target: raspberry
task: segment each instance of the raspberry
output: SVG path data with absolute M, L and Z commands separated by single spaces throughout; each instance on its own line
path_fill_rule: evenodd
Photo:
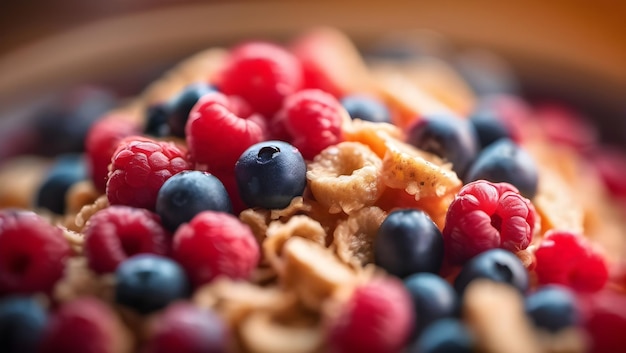
M 608 287 L 599 292 L 591 294 L 589 293 L 579 294 L 578 298 L 582 305 L 584 317 L 584 326 L 586 333 L 590 336 L 591 346 L 590 352 L 595 353 L 608 353 L 615 352 L 617 347 L 624 347 L 626 344 L 626 316 L 626 296 L 622 293 Z
M 626 199 L 626 182 L 623 176 L 626 174 L 626 154 L 621 148 L 604 146 L 600 146 L 590 150 L 586 155 L 586 157 L 599 175 L 602 181 L 611 193 L 613 195 L 621 198 Z
M 302 85 L 302 71 L 299 61 L 285 49 L 271 43 L 259 42 L 251 42 L 240 45 L 232 50 L 225 66 L 219 75 L 216 83 L 220 91 L 229 95 L 238 95 L 249 103 L 253 110 L 269 118 L 280 108 L 284 98 L 300 89 Z
M 608 267 L 601 253 L 595 250 L 585 238 L 579 235 L 565 231 L 552 230 L 546 233 L 536 252 L 536 264 L 535 273 L 540 284 L 559 284 L 568 286 L 575 290 L 583 292 L 593 292 L 602 289 L 608 280 Z
M 82 353 L 86 352 L 99 353 L 129 352 L 129 343 L 122 324 L 119 319 L 109 306 L 97 299 L 88 297 L 83 297 L 70 302 L 60 307 L 51 320 L 44 335 L 40 349 L 40 353 Z
M 531 242 L 535 224 L 536 215 L 534 207 L 529 200 L 520 195 L 517 189 L 508 183 L 493 183 L 483 180 L 478 180 L 464 186 L 452 202 L 447 213 L 443 233 L 446 257 L 450 263 L 459 265 L 476 255 L 490 249 L 501 248 L 514 252 L 526 249 Z
M 310 89 L 300 91 L 286 98 L 283 108 L 278 114 L 277 119 L 282 120 L 288 133 L 292 138 L 292 144 L 301 151 L 304 158 L 310 160 L 325 148 L 343 141 L 342 126 L 344 119 L 350 119 L 346 111 L 332 95 L 317 89 Z
M 387 278 L 376 280 L 356 288 L 346 303 L 342 305 L 334 318 L 330 323 L 329 344 L 336 352 L 343 353 L 353 352 L 370 353 L 388 353 L 399 352 L 407 342 L 413 329 L 414 321 L 413 305 L 409 294 L 400 281 L 392 278 Z
M 538 120 L 539 125 L 551 141 L 569 146 L 579 151 L 583 151 L 590 147 L 594 146 L 598 141 L 599 132 L 596 125 L 580 114 L 572 109 L 564 105 L 556 103 L 545 103 L 535 107 L 535 116 Z
M 211 211 L 204 211 L 195 216 L 189 223 L 181 225 L 175 233 L 173 241 L 173 256 L 180 263 L 187 273 L 191 281 L 195 286 L 199 286 L 212 280 L 216 277 L 222 275 L 232 278 L 248 278 L 260 259 L 260 249 L 250 228 L 230 214 Z
M 161 225 L 159 218 L 156 214 L 144 209 L 140 209 L 124 206 L 111 206 L 98 212 L 91 217 L 84 231 L 85 241 L 85 252 L 90 268 L 99 273 L 113 272 L 121 262 L 133 255 L 140 253 L 152 253 L 165 255 L 168 251 L 168 245 L 169 235 Z
M 63 235 L 61 229 L 54 226 L 33 212 L 12 210 L 1 210 L 0 215 L 0 295 L 15 293 L 23 293 L 28 294 L 42 291 L 50 293 L 54 285 L 62 276 L 66 259 L 70 256 L 70 247 Z
M 191 111 L 186 127 L 186 139 L 193 159 L 196 163 L 208 166 L 212 173 L 223 170 L 232 171 L 236 162 L 241 154 L 249 147 L 254 144 L 265 140 L 265 133 L 266 129 L 265 122 L 259 115 L 254 114 L 247 119 L 243 119 L 234 113 L 232 109 L 243 110 L 236 107 L 236 102 L 231 103 L 227 97 L 220 93 L 210 93 L 201 98 Z
M 160 317 L 155 322 L 152 335 L 142 353 L 162 353 L 177 352 L 182 353 L 219 352 L 226 352 L 228 344 L 228 330 L 222 319 L 210 310 L 199 308 L 185 302 L 179 302 L 168 306 Z
M 108 178 L 106 192 L 110 204 L 114 205 L 118 204 L 154 210 L 158 192 L 165 181 L 178 172 L 191 169 L 191 165 L 186 159 L 186 151 L 169 142 L 159 142 L 141 137 L 132 136 L 127 138 L 120 143 L 112 158 L 112 165 Z
M 106 188 L 108 169 L 109 164 L 119 142 L 125 137 L 139 133 L 139 127 L 132 123 L 126 117 L 108 116 L 95 123 L 91 128 L 86 138 L 86 149 L 88 165 L 88 171 L 96 187 L 100 192 L 104 193 Z

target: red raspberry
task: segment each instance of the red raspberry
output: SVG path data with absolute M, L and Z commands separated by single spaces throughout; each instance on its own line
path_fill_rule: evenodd
M 208 165 L 208 169 L 213 172 L 222 171 L 232 171 L 236 162 L 242 153 L 249 147 L 254 144 L 265 140 L 265 133 L 266 129 L 265 122 L 259 115 L 254 114 L 246 120 L 234 114 L 232 110 L 236 103 L 231 103 L 227 97 L 220 93 L 209 93 L 201 98 L 191 111 L 186 127 L 186 139 L 193 159 L 197 164 Z
M 213 174 L 216 177 L 222 182 L 228 194 L 231 201 L 232 206 L 234 215 L 237 215 L 244 210 L 248 208 L 241 198 L 234 170 L 230 171 L 218 171 Z
M 280 108 L 284 98 L 300 89 L 302 85 L 302 71 L 299 61 L 285 49 L 271 43 L 259 42 L 251 42 L 240 45 L 232 50 L 225 66 L 219 75 L 216 83 L 220 91 L 228 95 L 238 95 L 248 102 L 255 111 L 269 118 Z
M 608 287 L 603 290 L 592 294 L 586 293 L 578 296 L 579 301 L 582 305 L 583 321 L 584 328 L 590 337 L 591 345 L 590 353 L 612 353 L 618 351 L 622 347 L 626 346 L 626 317 L 626 297 L 623 293 Z
M 67 303 L 60 307 L 51 319 L 45 332 L 42 341 L 40 353 L 112 353 L 129 351 L 129 344 L 125 329 L 113 310 L 109 306 L 97 299 L 89 297 L 83 297 Z
M 109 164 L 118 144 L 124 138 L 139 133 L 139 127 L 130 121 L 127 117 L 114 115 L 103 118 L 95 123 L 90 129 L 86 138 L 86 149 L 89 172 L 94 184 L 99 191 L 104 193 L 106 189 L 106 184 Z
M 329 329 L 329 343 L 334 352 L 343 353 L 359 352 L 364 353 L 392 353 L 401 351 L 404 347 L 412 332 L 415 320 L 412 301 L 401 281 L 391 278 L 378 279 L 356 288 L 346 303 L 339 307 L 335 317 L 331 318 Z
M 589 161 L 599 175 L 607 189 L 615 196 L 626 199 L 626 180 L 623 175 L 626 175 L 626 154 L 621 148 L 601 146 L 591 149 L 586 156 Z
M 181 225 L 175 233 L 173 241 L 173 256 L 183 267 L 194 285 L 199 286 L 209 282 L 218 276 L 223 275 L 232 278 L 248 278 L 258 263 L 260 256 L 259 246 L 250 228 L 230 214 L 211 211 L 204 211 L 195 216 L 189 223 Z
M 292 144 L 299 149 L 305 159 L 312 159 L 325 148 L 343 141 L 342 128 L 346 112 L 341 105 L 332 95 L 317 89 L 310 89 L 297 92 L 286 99 L 282 109 L 276 119 L 283 121 L 287 132 L 293 137 Z
M 169 247 L 169 233 L 162 227 L 158 215 L 147 210 L 123 206 L 111 206 L 96 213 L 90 218 L 84 231 L 85 240 L 84 249 L 90 268 L 99 273 L 114 272 L 119 264 L 130 256 L 141 253 L 150 253 L 167 255 Z
M 173 352 L 184 353 L 213 353 L 226 352 L 228 343 L 228 330 L 222 319 L 210 310 L 199 308 L 185 302 L 177 302 L 167 307 L 163 313 L 154 323 L 152 335 L 142 353 L 169 353 Z
M 586 118 L 572 109 L 562 104 L 554 103 L 544 103 L 535 107 L 535 116 L 538 120 L 539 125 L 551 141 L 569 146 L 579 151 L 583 151 L 597 143 L 599 134 L 595 124 L 593 124 Z
M 559 284 L 571 287 L 575 290 L 593 292 L 602 289 L 608 280 L 608 266 L 601 253 L 594 249 L 591 244 L 584 237 L 570 232 L 551 230 L 546 233 L 535 253 L 536 259 L 535 273 L 540 284 Z
M 186 158 L 186 151 L 170 142 L 153 141 L 142 137 L 133 136 L 127 138 L 120 143 L 112 158 L 112 165 L 108 177 L 106 193 L 110 204 L 114 205 L 118 204 L 154 210 L 158 192 L 164 182 L 172 176 L 182 171 L 191 169 L 191 165 Z
M 69 245 L 62 233 L 61 229 L 52 225 L 33 212 L 14 210 L 1 210 L 0 215 L 0 296 L 7 294 L 18 293 L 28 294 L 42 291 L 48 293 L 52 291 L 54 285 L 62 276 L 66 259 L 70 256 L 71 250 Z
M 449 206 L 443 231 L 446 258 L 452 265 L 460 265 L 476 255 L 490 249 L 497 248 L 502 248 L 515 253 L 528 247 L 531 241 L 535 225 L 536 213 L 534 207 L 529 200 L 520 195 L 518 190 L 513 186 L 507 183 L 493 183 L 483 180 L 478 180 L 464 186 Z

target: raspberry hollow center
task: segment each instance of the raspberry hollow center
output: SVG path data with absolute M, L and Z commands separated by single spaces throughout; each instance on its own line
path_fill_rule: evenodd
M 501 216 L 497 214 L 493 214 L 490 218 L 491 218 L 491 224 L 494 228 L 500 232 L 502 225 L 502 221 L 503 221 Z
M 8 266 L 10 273 L 17 275 L 22 275 L 27 272 L 30 262 L 30 257 L 22 253 L 18 253 L 13 256 L 10 260 Z

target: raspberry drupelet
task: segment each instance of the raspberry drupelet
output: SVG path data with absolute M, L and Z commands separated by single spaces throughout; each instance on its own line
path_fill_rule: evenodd
M 187 160 L 186 151 L 171 142 L 154 141 L 143 137 L 132 136 L 122 140 L 112 158 L 111 168 L 108 177 L 106 192 L 107 197 L 111 205 L 123 205 L 154 210 L 159 189 L 172 176 L 182 171 L 191 169 L 191 165 Z
M 448 262 L 454 265 L 461 265 L 474 256 L 487 250 L 495 248 L 503 248 L 514 253 L 527 248 L 532 239 L 537 216 L 534 207 L 530 201 L 519 194 L 518 189 L 507 183 L 493 183 L 482 180 L 465 185 L 450 205 L 447 213 L 445 226 L 442 233 L 444 238 L 445 252 Z

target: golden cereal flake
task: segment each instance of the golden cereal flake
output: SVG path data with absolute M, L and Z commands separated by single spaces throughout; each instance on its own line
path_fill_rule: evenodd
M 94 215 L 97 212 L 109 206 L 109 203 L 106 195 L 102 195 L 91 204 L 83 206 L 79 212 L 76 216 L 74 222 L 77 227 L 82 230 L 82 229 L 86 224 L 90 217 Z
M 81 256 L 79 257 L 72 257 L 67 260 L 63 276 L 56 284 L 53 290 L 53 296 L 57 302 L 68 302 L 83 296 L 96 296 L 108 302 L 113 302 L 114 294 L 114 284 L 113 275 L 108 275 L 100 276 L 95 273 L 88 267 L 86 258 Z
M 351 265 L 361 267 L 374 261 L 373 244 L 376 235 L 380 225 L 386 217 L 386 213 L 378 207 L 366 207 L 350 215 L 347 219 L 340 222 L 336 228 L 334 233 L 333 242 L 331 246 L 335 251 L 341 260 Z
M 27 209 L 31 207 L 37 191 L 50 166 L 50 160 L 43 158 L 27 156 L 29 157 L 18 157 L 3 163 L 0 169 L 0 208 L 14 208 Z
M 77 232 L 64 227 L 61 227 L 64 237 L 68 242 L 71 248 L 74 255 L 79 255 L 83 253 L 84 239 L 83 235 Z
M 382 161 L 370 148 L 363 144 L 355 142 L 343 142 L 327 148 L 314 158 L 313 162 L 309 164 L 307 174 L 310 190 L 317 201 L 328 208 L 328 213 L 338 213 L 343 211 L 348 214 L 366 206 L 372 206 L 384 191 L 384 185 L 380 177 Z
M 262 243 L 266 236 L 268 225 L 270 221 L 270 211 L 263 209 L 256 209 L 250 208 L 243 211 L 239 214 L 239 219 L 250 227 L 258 243 Z
M 271 313 L 265 312 L 255 312 L 245 318 L 241 324 L 240 335 L 242 341 L 248 352 L 255 353 L 311 353 L 318 352 L 324 341 L 324 335 L 318 322 L 310 320 L 299 320 L 299 317 L 289 318 L 292 320 L 281 320 L 274 317 Z
M 542 348 L 531 324 L 524 310 L 523 298 L 518 290 L 507 284 L 499 283 L 488 280 L 478 279 L 469 284 L 464 295 L 462 311 L 467 323 L 476 336 L 480 351 L 487 353 L 542 353 Z
M 267 237 L 262 244 L 263 254 L 265 258 L 279 275 L 284 274 L 285 270 L 285 265 L 284 260 L 281 255 L 285 244 L 291 237 L 300 237 L 308 239 L 322 246 L 326 245 L 326 233 L 320 223 L 313 219 L 303 215 L 291 217 L 287 223 L 283 223 L 279 221 L 275 221 L 270 224 L 266 232 Z
M 458 191 L 462 185 L 462 182 L 452 170 L 450 164 L 444 163 L 441 159 L 434 155 L 420 150 L 400 141 L 386 140 L 387 152 L 383 159 L 382 178 L 386 186 L 397 189 L 404 189 L 408 194 L 413 195 L 417 201 L 422 197 L 434 196 L 439 197 L 443 196 L 449 193 Z
M 358 280 L 355 272 L 349 267 L 338 259 L 332 251 L 313 241 L 299 237 L 292 237 L 284 244 L 282 256 L 285 260 L 285 269 L 284 274 L 280 279 L 284 287 L 295 292 L 306 307 L 315 310 L 319 310 L 324 301 L 336 290 L 341 287 L 355 285 Z
M 89 180 L 76 183 L 69 188 L 66 195 L 66 213 L 75 214 L 79 212 L 85 206 L 93 203 L 99 198 L 100 194 L 95 188 L 94 184 Z
M 404 134 L 402 130 L 393 124 L 371 122 L 358 119 L 354 119 L 342 125 L 343 135 L 346 141 L 358 142 L 366 145 L 382 159 L 387 151 L 386 140 L 393 139 L 400 141 L 404 141 Z
M 310 204 L 305 202 L 304 198 L 301 195 L 292 199 L 290 203 L 286 208 L 282 209 L 272 209 L 270 212 L 270 220 L 284 220 L 289 218 L 297 214 L 304 212 L 308 212 L 313 208 Z

